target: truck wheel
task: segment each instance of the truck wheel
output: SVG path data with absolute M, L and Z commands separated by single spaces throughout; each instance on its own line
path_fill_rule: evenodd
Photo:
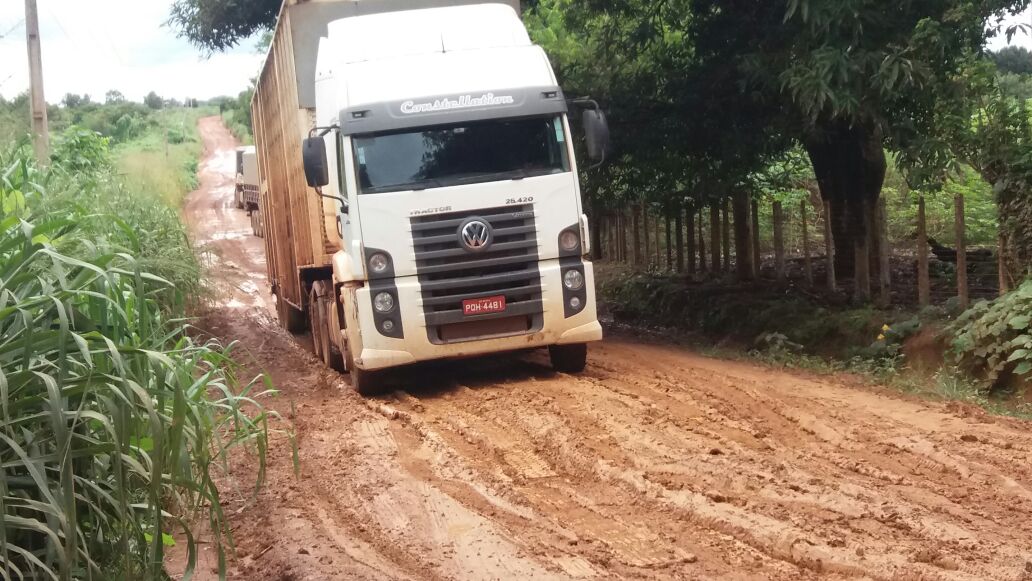
M 557 372 L 574 374 L 582 372 L 586 368 L 587 344 L 575 344 L 573 345 L 554 345 L 549 347 L 549 353 L 552 366 Z
M 308 328 L 307 313 L 302 310 L 296 309 L 277 295 L 277 313 L 279 320 L 281 326 L 291 334 L 303 334 Z
M 309 316 L 313 346 L 313 351 L 317 358 L 325 361 L 325 352 L 328 348 L 328 337 L 326 337 L 326 325 L 323 313 L 322 305 L 315 288 L 310 291 L 309 298 Z
M 350 377 L 351 386 L 357 393 L 364 397 L 370 397 L 384 394 L 387 390 L 386 386 L 383 381 L 383 376 L 382 372 L 364 370 L 357 368 L 354 364 L 350 351 L 347 358 L 347 367 Z

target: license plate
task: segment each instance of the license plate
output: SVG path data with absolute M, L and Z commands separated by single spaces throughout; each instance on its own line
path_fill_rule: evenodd
M 498 296 L 485 298 L 467 300 L 463 302 L 463 310 L 464 316 L 472 316 L 504 312 L 506 309 L 506 300 L 505 296 Z

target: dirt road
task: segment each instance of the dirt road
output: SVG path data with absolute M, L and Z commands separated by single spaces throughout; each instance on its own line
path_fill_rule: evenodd
M 912 401 L 864 387 L 780 372 L 757 365 L 704 358 L 681 349 L 614 340 L 592 350 L 588 372 L 578 377 L 554 374 L 541 356 L 506 357 L 420 367 L 401 378 L 401 390 L 388 397 L 366 402 L 349 391 L 346 378 L 324 370 L 291 338 L 277 328 L 257 294 L 239 290 L 265 286 L 260 242 L 242 235 L 247 219 L 230 208 L 224 159 L 232 141 L 215 121 L 201 123 L 211 156 L 203 171 L 204 189 L 192 197 L 185 213 L 197 236 L 220 258 L 212 273 L 227 297 L 204 321 L 213 334 L 243 342 L 252 371 L 268 370 L 283 396 L 268 403 L 285 417 L 275 428 L 296 430 L 300 453 L 300 477 L 295 476 L 288 439 L 278 432 L 271 447 L 267 486 L 252 505 L 246 491 L 224 486 L 238 550 L 230 578 L 254 580 L 414 579 L 1032 579 L 1032 425 L 989 417 L 975 408 Z M 242 483 L 255 469 L 253 459 L 243 458 L 232 468 Z

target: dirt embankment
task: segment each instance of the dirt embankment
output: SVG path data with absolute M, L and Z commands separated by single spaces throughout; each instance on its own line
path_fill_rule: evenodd
M 201 123 L 210 151 L 205 187 L 191 198 L 185 216 L 215 257 L 212 273 L 227 298 L 203 320 L 211 333 L 243 343 L 250 371 L 267 370 L 283 394 L 268 404 L 284 417 L 273 428 L 297 430 L 300 476 L 295 476 L 289 441 L 281 431 L 272 440 L 267 484 L 254 503 L 227 478 L 224 486 L 238 550 L 230 578 L 256 580 L 393 579 L 684 579 L 1032 579 L 1032 427 L 966 407 L 917 402 L 838 381 L 784 373 L 755 365 L 704 358 L 679 349 L 616 340 L 593 349 L 587 373 L 578 377 L 554 374 L 540 355 L 502 357 L 422 366 L 405 374 L 394 395 L 366 402 L 349 391 L 346 378 L 326 371 L 274 323 L 266 308 L 262 243 L 246 236 L 247 218 L 231 208 L 220 160 L 232 141 L 215 119 Z M 253 459 L 241 457 L 232 469 L 241 482 L 255 470 Z

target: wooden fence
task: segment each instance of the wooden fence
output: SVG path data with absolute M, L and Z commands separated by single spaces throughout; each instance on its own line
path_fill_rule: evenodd
M 929 234 L 925 201 L 919 198 L 912 224 L 906 220 L 904 233 L 890 233 L 888 212 L 883 198 L 869 220 L 864 250 L 854 272 L 836 272 L 834 242 L 830 201 L 815 206 L 809 199 L 789 207 L 780 202 L 737 201 L 733 206 L 728 202 L 663 214 L 640 205 L 602 214 L 595 225 L 600 228 L 601 254 L 605 260 L 623 263 L 641 271 L 681 273 L 698 282 L 709 280 L 744 281 L 765 280 L 781 284 L 851 294 L 858 302 L 872 301 L 883 306 L 894 304 L 926 306 L 955 300 L 965 307 L 974 299 L 995 297 L 1011 288 L 1010 277 L 1003 266 L 997 244 L 972 245 L 968 243 L 964 198 L 958 195 L 954 201 L 954 221 L 945 244 Z M 735 220 L 737 211 L 749 214 Z

